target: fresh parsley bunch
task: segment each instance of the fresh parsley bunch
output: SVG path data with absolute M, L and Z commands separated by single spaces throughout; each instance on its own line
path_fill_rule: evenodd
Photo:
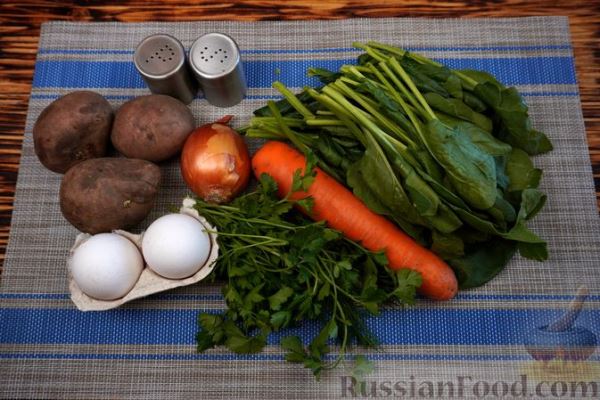
M 215 269 L 217 278 L 226 281 L 223 289 L 227 310 L 220 315 L 201 313 L 198 320 L 201 329 L 197 335 L 197 350 L 201 352 L 222 344 L 235 353 L 257 353 L 263 349 L 270 333 L 299 325 L 305 320 L 318 320 L 322 325 L 320 331 L 306 347 L 298 336 L 285 336 L 280 343 L 287 352 L 285 360 L 304 364 L 318 378 L 323 370 L 334 368 L 343 360 L 348 349 L 354 343 L 366 346 L 376 346 L 377 340 L 368 330 L 362 320 L 366 314 L 377 315 L 382 304 L 389 302 L 412 304 L 421 281 L 420 274 L 410 270 L 393 271 L 387 268 L 387 259 L 383 253 L 372 253 L 321 223 L 311 221 L 295 209 L 295 204 L 310 212 L 311 198 L 295 201 L 277 198 L 277 185 L 269 175 L 263 175 L 256 190 L 237 198 L 228 205 L 214 205 L 198 199 L 194 208 L 218 229 L 218 240 L 221 252 Z M 293 190 L 307 189 L 314 178 L 314 157 L 310 157 L 306 170 L 312 172 L 302 175 L 299 170 L 294 176 Z M 370 370 L 366 358 L 357 357 L 355 370 Z M 324 357 L 330 352 L 330 344 L 338 342 L 339 346 L 338 355 L 332 359 Z

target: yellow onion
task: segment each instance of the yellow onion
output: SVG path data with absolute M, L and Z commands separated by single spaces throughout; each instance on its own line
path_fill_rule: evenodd
M 247 186 L 250 175 L 250 160 L 247 147 L 242 137 L 235 131 L 227 125 L 232 116 L 227 116 L 215 122 L 201 126 L 192 132 L 185 142 L 181 155 L 181 173 L 186 183 L 195 194 L 206 201 L 214 203 L 225 203 L 230 201 Z

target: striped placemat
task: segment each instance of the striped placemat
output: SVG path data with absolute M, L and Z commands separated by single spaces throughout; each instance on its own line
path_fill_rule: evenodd
M 545 366 L 534 361 L 523 344 L 538 328 L 560 316 L 582 284 L 592 291 L 576 326 L 600 335 L 600 233 L 589 156 L 584 129 L 566 17 L 507 19 L 434 20 L 422 19 L 358 19 L 338 21 L 237 23 L 231 22 L 151 23 L 138 24 L 53 22 L 43 25 L 29 108 L 8 251 L 0 286 L 0 398 L 220 398 L 254 398 L 258 399 L 367 397 L 444 398 L 519 397 L 521 385 L 527 398 L 540 398 L 584 393 L 589 397 L 600 373 L 598 352 L 586 361 Z M 285 362 L 275 335 L 264 353 L 243 357 L 218 348 L 200 355 L 195 353 L 196 317 L 199 311 L 224 309 L 219 285 L 200 284 L 136 301 L 111 312 L 79 313 L 68 298 L 65 259 L 77 233 L 60 215 L 58 200 L 60 176 L 44 169 L 34 155 L 31 128 L 41 110 L 57 97 L 77 89 L 92 89 L 104 95 L 115 108 L 130 98 L 148 93 L 132 62 L 133 49 L 146 35 L 163 32 L 174 35 L 188 48 L 196 37 L 211 31 L 227 32 L 239 42 L 249 85 L 248 98 L 231 109 L 214 108 L 198 97 L 190 106 L 198 124 L 210 122 L 226 114 L 234 114 L 236 127 L 246 123 L 253 110 L 278 94 L 269 86 L 276 79 L 295 89 L 315 83 L 304 71 L 311 66 L 333 69 L 353 61 L 359 53 L 350 46 L 353 41 L 375 40 L 394 44 L 432 57 L 454 68 L 485 69 L 521 91 L 529 105 L 534 126 L 548 133 L 556 148 L 552 153 L 535 158 L 536 165 L 544 169 L 542 188 L 548 193 L 548 204 L 532 224 L 533 230 L 548 241 L 551 258 L 542 264 L 516 257 L 501 275 L 481 289 L 463 292 L 453 301 L 441 304 L 422 300 L 407 310 L 389 308 L 367 322 L 383 344 L 378 350 L 353 349 L 353 354 L 364 354 L 377 365 L 364 388 L 351 386 L 349 365 L 326 373 L 317 383 L 308 369 Z M 164 180 L 158 201 L 148 222 L 165 213 L 188 193 L 175 162 L 162 164 Z M 579 339 L 575 331 L 555 342 L 557 352 Z M 295 332 L 307 339 L 316 332 L 316 326 L 306 325 Z

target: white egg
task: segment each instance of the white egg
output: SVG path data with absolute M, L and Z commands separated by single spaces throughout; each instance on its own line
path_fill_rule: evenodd
M 142 248 L 143 255 L 148 266 L 159 275 L 171 279 L 183 279 L 195 274 L 207 261 L 211 247 L 210 238 L 204 226 L 199 221 L 192 217 L 184 214 L 168 214 L 154 221 L 143 235 Z
M 125 296 L 133 287 L 137 281 L 144 267 L 143 258 L 135 244 L 126 238 L 115 233 L 101 233 L 91 237 L 76 249 L 71 260 L 71 274 L 79 288 L 86 294 L 91 297 L 102 300 L 114 300 Z

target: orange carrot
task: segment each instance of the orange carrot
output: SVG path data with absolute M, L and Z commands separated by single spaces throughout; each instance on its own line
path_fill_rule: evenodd
M 393 269 L 408 268 L 419 272 L 423 278 L 420 293 L 434 300 L 448 300 L 455 296 L 458 290 L 457 280 L 451 268 L 435 254 L 421 246 L 387 219 L 373 212 L 347 189 L 317 167 L 315 179 L 307 192 L 296 192 L 291 195 L 292 199 L 297 200 L 310 196 L 315 200 L 310 217 L 318 221 L 325 221 L 330 227 L 343 233 L 347 238 L 360 243 L 367 249 L 374 251 L 384 250 L 389 262 L 389 267 Z M 290 192 L 295 171 L 299 169 L 304 171 L 306 161 L 303 155 L 291 147 L 281 142 L 272 141 L 267 143 L 253 156 L 252 163 L 254 173 L 257 178 L 265 173 L 271 176 L 277 183 L 280 196 L 285 196 Z

